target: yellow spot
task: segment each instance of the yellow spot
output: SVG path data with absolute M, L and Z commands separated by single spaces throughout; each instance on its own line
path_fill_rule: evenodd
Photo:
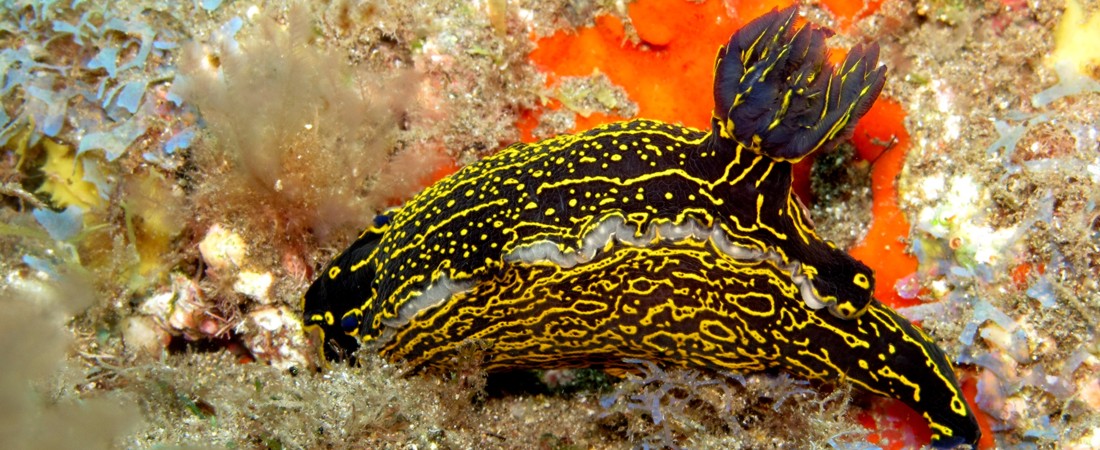
M 556 211 L 552 208 L 548 208 L 545 212 L 545 215 L 548 216 L 552 216 L 555 212 Z
M 329 269 L 328 274 L 328 275 L 330 279 L 334 279 L 339 275 L 340 271 L 340 267 L 336 266 L 334 266 Z
M 966 416 L 967 414 L 966 406 L 962 399 L 959 397 L 957 391 L 951 401 L 951 407 L 954 412 L 962 416 Z
M 666 192 L 664 197 L 668 200 L 672 200 L 673 198 L 673 194 L 670 192 Z
M 870 285 L 869 281 L 865 274 L 859 273 L 854 276 L 853 283 L 860 287 L 864 289 L 869 289 Z

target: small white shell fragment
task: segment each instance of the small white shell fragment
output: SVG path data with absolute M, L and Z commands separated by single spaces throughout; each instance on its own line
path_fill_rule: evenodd
M 143 316 L 134 316 L 127 319 L 123 325 L 122 330 L 123 343 L 128 351 L 134 354 L 150 356 L 158 356 L 164 350 L 171 338 L 170 334 L 151 317 Z
M 249 320 L 262 329 L 271 332 L 279 331 L 284 325 L 283 311 L 279 308 L 261 308 L 249 314 Z
M 175 298 L 175 292 L 169 292 L 156 294 L 144 300 L 137 310 L 142 314 L 152 316 L 159 318 L 166 318 L 173 307 L 173 303 Z
M 205 237 L 199 244 L 199 249 L 203 259 L 208 266 L 215 270 L 225 270 L 230 268 L 239 267 L 243 264 L 247 249 L 244 240 L 238 233 L 223 227 L 219 224 L 215 224 L 208 231 Z
M 273 276 L 270 272 L 265 272 L 261 273 L 249 271 L 243 271 L 238 275 L 238 279 L 232 288 L 237 292 L 263 304 L 269 304 L 272 302 L 271 295 L 271 289 L 274 281 Z
M 291 310 L 284 306 L 263 306 L 249 313 L 236 329 L 243 343 L 255 357 L 284 371 L 294 367 L 302 368 L 309 366 L 309 359 L 304 351 L 309 351 L 310 346 L 303 329 L 302 323 Z
M 202 310 L 209 309 L 211 305 L 207 305 L 197 286 L 189 279 L 176 273 L 173 277 L 173 290 L 174 300 L 170 314 L 166 318 L 167 324 L 173 329 L 181 332 L 191 339 L 197 339 L 204 336 L 198 326 L 203 316 Z
M 210 318 L 203 312 L 213 309 L 213 305 L 207 304 L 205 299 L 196 283 L 185 275 L 174 273 L 171 277 L 171 290 L 154 294 L 142 301 L 138 309 L 139 313 L 149 318 L 166 333 L 173 335 L 183 335 L 190 339 L 199 339 L 211 336 L 202 326 L 203 322 Z
M 930 288 L 934 297 L 937 298 L 941 298 L 947 295 L 948 292 L 950 292 L 950 287 L 945 279 L 940 278 L 935 280 L 930 284 Z

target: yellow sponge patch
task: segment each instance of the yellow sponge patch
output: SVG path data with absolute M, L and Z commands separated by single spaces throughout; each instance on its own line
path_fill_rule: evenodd
M 1095 74 L 1100 66 L 1100 38 L 1100 14 L 1094 13 L 1090 17 L 1086 17 L 1082 7 L 1077 0 L 1068 0 L 1061 20 L 1055 32 L 1055 48 L 1047 62 L 1053 66 L 1064 64 L 1075 68 L 1079 72 L 1086 75 Z
M 49 195 L 54 205 L 63 208 L 70 206 L 76 206 L 86 211 L 103 203 L 103 199 L 99 195 L 96 185 L 84 179 L 85 173 L 82 159 L 76 157 L 75 151 L 72 147 L 58 143 L 47 138 L 43 138 L 41 144 L 46 152 L 46 160 L 40 169 L 46 178 L 37 191 Z
M 143 277 L 164 275 L 174 262 L 175 253 L 172 242 L 185 226 L 187 219 L 182 212 L 185 211 L 183 193 L 171 180 L 154 171 L 135 173 L 126 183 L 124 190 L 126 198 L 126 208 L 133 234 L 134 244 L 140 260 L 136 271 Z

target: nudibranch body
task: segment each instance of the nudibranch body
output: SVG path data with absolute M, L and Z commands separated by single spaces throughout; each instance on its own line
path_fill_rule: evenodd
M 927 336 L 873 298 L 874 280 L 872 270 L 817 235 L 791 187 L 791 164 L 816 151 L 828 151 L 847 135 L 880 93 L 886 69 L 877 65 L 877 46 L 855 47 L 835 69 L 825 59 L 826 29 L 794 25 L 795 8 L 765 14 L 737 32 L 719 52 L 715 67 L 715 107 L 711 131 L 646 120 L 616 123 L 532 144 L 515 144 L 436 183 L 399 208 L 377 217 L 350 248 L 334 259 L 304 296 L 306 325 L 319 331 L 330 356 L 366 343 L 392 359 L 405 360 L 415 366 L 447 365 L 466 342 L 485 343 L 488 369 L 623 365 L 623 358 L 643 358 L 674 364 L 749 372 L 779 367 L 807 378 L 848 381 L 871 392 L 900 399 L 922 413 L 932 428 L 934 444 L 976 443 L 980 433 L 948 361 Z

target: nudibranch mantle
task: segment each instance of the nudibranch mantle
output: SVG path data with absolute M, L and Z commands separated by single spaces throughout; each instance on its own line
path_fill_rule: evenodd
M 304 296 L 306 326 L 320 332 L 326 354 L 338 355 L 365 342 L 388 358 L 420 366 L 447 365 L 465 342 L 487 342 L 487 369 L 623 365 L 623 358 L 649 359 L 677 365 L 756 371 L 778 367 L 807 378 L 848 381 L 868 391 L 902 400 L 924 415 L 932 428 L 934 445 L 975 444 L 980 432 L 943 352 L 922 332 L 873 298 L 874 276 L 869 268 L 817 234 L 803 206 L 791 190 L 791 165 L 812 152 L 829 151 L 845 138 L 877 97 L 885 78 L 885 67 L 877 67 L 877 46 L 856 46 L 836 68 L 825 60 L 826 29 L 795 25 L 795 8 L 768 13 L 741 28 L 719 51 L 715 67 L 715 105 L 711 131 L 646 120 L 614 123 L 532 144 L 517 143 L 430 186 L 402 206 L 378 216 L 350 248 L 335 258 Z

